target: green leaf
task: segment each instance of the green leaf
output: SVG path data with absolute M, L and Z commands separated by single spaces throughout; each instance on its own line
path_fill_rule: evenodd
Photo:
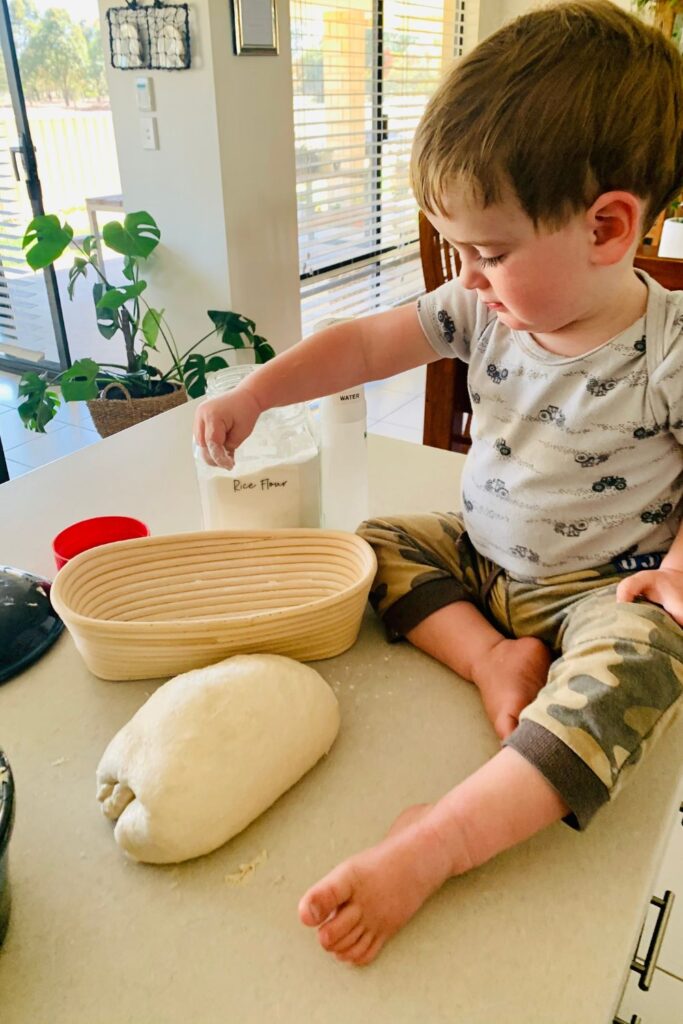
M 113 221 L 106 224 L 103 229 L 102 236 L 106 245 L 113 250 L 125 256 L 147 258 L 160 242 L 160 232 L 158 226 L 150 214 L 145 211 L 141 211 L 126 215 L 122 225 L 119 221 Z
M 26 253 L 26 260 L 33 270 L 43 269 L 55 261 L 65 250 L 73 238 L 73 230 L 66 222 L 61 226 L 58 218 L 54 215 L 43 215 L 33 219 L 27 227 L 22 243 L 24 249 L 31 246 Z
M 82 242 L 82 248 L 88 257 L 97 258 L 97 252 L 96 239 L 94 235 L 87 235 Z
M 145 314 L 142 321 L 142 330 L 145 340 L 145 344 L 155 350 L 164 310 L 157 310 L 150 307 Z
M 227 362 L 222 356 L 214 356 L 207 359 L 199 353 L 194 353 L 188 357 L 183 368 L 184 379 L 186 388 L 190 397 L 194 398 L 205 394 L 206 388 L 206 374 L 227 367 Z
M 222 343 L 237 348 L 245 348 L 244 334 L 250 342 L 255 328 L 255 322 L 239 314 L 229 311 L 222 311 L 208 310 L 208 315 L 214 324 L 218 335 Z
M 96 381 L 99 371 L 99 366 L 93 359 L 85 358 L 77 361 L 66 371 L 62 375 L 60 381 L 63 398 L 67 402 L 88 400 L 97 398 L 99 390 Z
M 40 375 L 34 371 L 30 371 L 21 377 L 18 394 L 26 399 L 17 407 L 21 420 L 27 428 L 45 434 L 45 426 L 54 416 L 60 404 L 59 398 L 55 392 L 48 390 L 49 383 L 45 375 Z
M 135 271 L 137 267 L 137 260 L 133 257 L 128 256 L 124 259 L 123 274 L 128 280 L 133 281 L 135 280 Z
M 104 293 L 104 285 L 98 282 L 93 287 L 93 297 L 95 305 L 98 329 L 103 337 L 110 339 L 120 328 L 116 312 L 105 309 L 100 311 L 98 304 Z
M 116 310 L 126 302 L 137 297 L 146 289 L 147 285 L 143 280 L 137 283 L 120 289 L 114 288 L 106 290 L 96 305 L 97 310 Z
M 275 357 L 276 352 L 264 337 L 256 335 L 254 337 L 255 363 L 264 363 Z
M 74 263 L 69 272 L 68 279 L 68 294 L 70 299 L 73 300 L 75 283 L 80 276 L 86 277 L 87 269 L 89 265 L 88 261 L 79 257 L 75 257 Z

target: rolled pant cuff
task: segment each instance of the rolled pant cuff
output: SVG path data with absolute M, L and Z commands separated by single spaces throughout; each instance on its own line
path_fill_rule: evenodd
M 538 769 L 563 798 L 572 811 L 563 820 L 574 829 L 583 830 L 601 806 L 609 801 L 609 790 L 604 784 L 576 753 L 549 730 L 529 719 L 522 719 L 518 726 L 505 740 L 503 745 L 511 747 Z
M 400 639 L 430 615 L 449 604 L 463 600 L 471 600 L 464 587 L 452 578 L 448 577 L 423 583 L 406 593 L 384 613 L 383 618 L 388 640 L 394 642 Z

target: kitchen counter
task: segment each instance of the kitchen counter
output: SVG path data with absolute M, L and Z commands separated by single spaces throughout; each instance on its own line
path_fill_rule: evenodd
M 14 913 L 0 958 L 0 1018 L 3 1024 L 346 1024 L 611 1024 L 673 817 L 677 793 L 683 725 L 679 716 L 614 804 L 603 809 L 585 834 L 560 824 L 466 876 L 451 880 L 365 970 L 342 965 L 320 950 L 314 933 L 298 924 L 295 908 L 302 893 L 341 859 L 378 840 L 405 805 L 436 799 L 495 753 L 499 745 L 473 687 L 407 644 L 387 645 L 376 619 L 368 612 L 356 647 L 340 657 L 315 664 L 340 699 L 342 728 L 330 755 L 241 835 L 211 855 L 174 867 L 145 866 L 124 859 L 95 800 L 95 768 L 106 745 L 158 684 L 149 681 L 110 683 L 91 676 L 66 633 L 34 667 L 0 687 L 0 742 L 10 758 L 17 786 L 17 819 L 9 854 Z M 190 442 L 192 406 L 181 407 L 0 487 L 0 562 L 53 576 L 49 541 L 68 523 L 97 514 L 129 514 L 146 520 L 154 534 L 198 529 L 200 514 Z M 457 508 L 460 455 L 370 436 L 371 513 Z M 240 885 L 228 876 L 267 854 Z

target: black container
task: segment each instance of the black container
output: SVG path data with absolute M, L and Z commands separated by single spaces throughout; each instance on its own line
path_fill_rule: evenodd
M 0 749 L 0 947 L 5 937 L 9 923 L 10 905 L 10 894 L 8 870 L 9 850 L 9 844 L 14 818 L 14 785 L 10 766 L 5 754 Z

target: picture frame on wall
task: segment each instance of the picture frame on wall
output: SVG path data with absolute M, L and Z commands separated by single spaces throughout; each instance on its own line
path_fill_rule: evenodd
M 234 51 L 236 55 L 278 55 L 279 47 L 276 0 L 231 0 L 233 20 L 233 33 Z

